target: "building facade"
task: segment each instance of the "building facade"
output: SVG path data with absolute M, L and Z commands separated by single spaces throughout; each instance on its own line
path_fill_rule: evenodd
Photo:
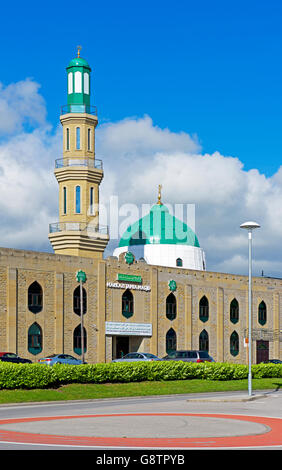
M 217 362 L 247 363 L 247 349 L 244 341 L 248 334 L 248 277 L 229 274 L 149 265 L 141 260 L 127 260 L 124 255 L 102 259 L 80 257 L 1 248 L 0 253 L 1 300 L 0 319 L 0 351 L 11 351 L 35 361 L 49 354 L 62 352 L 80 357 L 81 352 L 80 305 L 79 287 L 75 273 L 82 268 L 88 277 L 83 287 L 83 314 L 85 349 L 85 359 L 88 363 L 109 361 L 130 351 L 147 351 L 162 357 L 174 349 L 206 349 Z M 281 342 L 282 280 L 255 276 L 253 280 L 253 353 L 254 363 L 269 358 L 281 358 Z
M 91 70 L 87 62 L 78 55 L 67 67 L 68 95 L 67 105 L 63 107 L 60 119 L 63 127 L 63 158 L 55 161 L 55 174 L 59 187 L 59 221 L 50 225 L 49 238 L 55 253 L 46 253 L 0 248 L 0 350 L 14 352 L 35 362 L 48 354 L 63 353 L 81 356 L 81 332 L 83 331 L 85 360 L 89 363 L 106 362 L 132 351 L 150 352 L 160 357 L 175 349 L 204 349 L 218 362 L 247 363 L 248 353 L 246 341 L 248 334 L 248 276 L 211 272 L 206 270 L 204 253 L 194 232 L 184 226 L 185 237 L 180 242 L 176 237 L 175 229 L 180 222 L 168 216 L 160 197 L 150 211 L 149 218 L 156 216 L 156 225 L 148 225 L 148 219 L 139 221 L 124 234 L 114 255 L 104 259 L 103 254 L 109 240 L 108 229 L 99 225 L 99 188 L 104 175 L 102 162 L 95 157 L 95 129 L 98 123 L 96 107 L 90 106 Z M 253 277 L 253 362 L 260 362 L 269 358 L 282 359 L 281 341 L 282 315 L 282 279 Z M 144 257 L 137 259 L 131 254 L 132 236 L 136 232 L 139 236 L 137 244 L 144 245 Z M 83 285 L 82 305 L 83 309 L 83 330 L 81 330 L 80 289 L 76 276 L 79 270 L 86 272 L 86 281 Z M 170 233 L 170 237 L 163 238 L 165 228 Z

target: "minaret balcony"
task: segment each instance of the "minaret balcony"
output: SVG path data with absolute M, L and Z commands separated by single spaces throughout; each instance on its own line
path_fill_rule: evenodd
M 67 157 L 60 159 L 55 160 L 55 168 L 54 172 L 58 183 L 68 182 L 70 179 L 74 179 L 83 181 L 87 180 L 89 182 L 96 184 L 100 184 L 103 178 L 103 164 L 101 160 L 92 158 L 84 157 Z
M 82 232 L 90 238 L 96 238 L 100 236 L 109 236 L 109 227 L 104 225 L 97 225 L 92 223 L 80 222 L 75 222 L 69 221 L 71 222 L 58 222 L 49 224 L 49 234 L 61 232 L 78 232 L 82 233 Z
M 77 113 L 81 114 L 82 113 L 90 114 L 94 116 L 97 116 L 97 107 L 95 106 L 83 104 L 66 104 L 68 105 L 61 106 L 61 115 L 72 113 Z
M 75 222 L 70 221 L 66 222 L 57 222 L 49 225 L 49 233 L 48 238 L 56 254 L 87 257 L 94 258 L 102 258 L 105 249 L 109 241 L 109 227 L 92 222 Z
M 94 158 L 84 157 L 67 157 L 63 158 L 57 159 L 55 161 L 55 168 L 57 169 L 67 167 L 76 166 L 90 168 L 101 170 L 103 170 L 103 164 L 102 160 Z

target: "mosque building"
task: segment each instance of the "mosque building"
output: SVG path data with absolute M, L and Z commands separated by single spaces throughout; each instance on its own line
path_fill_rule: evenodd
M 248 355 L 246 340 L 248 336 L 248 276 L 206 271 L 205 254 L 194 231 L 186 224 L 171 214 L 161 199 L 161 186 L 157 201 L 146 215 L 134 223 L 126 230 L 112 256 L 105 258 L 104 252 L 109 240 L 109 228 L 99 223 L 99 189 L 104 176 L 103 162 L 95 156 L 95 131 L 98 123 L 97 110 L 91 103 L 92 82 L 90 65 L 78 53 L 77 57 L 71 60 L 67 68 L 67 104 L 61 108 L 60 120 L 63 131 L 63 147 L 62 158 L 55 161 L 54 173 L 58 183 L 59 207 L 58 221 L 49 224 L 49 239 L 54 253 L 39 252 L 0 247 L 0 351 L 10 351 L 36 362 L 41 358 L 54 353 L 70 354 L 78 358 L 82 356 L 82 347 L 86 363 L 107 362 L 129 352 L 149 352 L 161 357 L 176 349 L 207 351 L 218 362 L 247 363 Z M 282 279 L 253 277 L 253 336 L 252 351 L 255 363 L 271 358 L 282 359 Z M 138 258 L 133 252 L 136 247 L 142 248 L 142 256 Z M 83 286 L 78 282 L 80 273 L 84 275 Z M 81 320 L 81 307 L 83 311 L 83 327 Z

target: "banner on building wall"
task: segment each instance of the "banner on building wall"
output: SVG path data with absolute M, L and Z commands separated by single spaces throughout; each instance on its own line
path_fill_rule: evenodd
M 113 288 L 126 289 L 138 290 L 147 291 L 151 291 L 151 287 L 148 285 L 127 284 L 123 283 L 115 282 L 107 282 L 107 287 Z
M 107 321 L 105 323 L 105 335 L 111 335 L 138 336 L 152 336 L 152 324 L 140 323 L 113 322 Z

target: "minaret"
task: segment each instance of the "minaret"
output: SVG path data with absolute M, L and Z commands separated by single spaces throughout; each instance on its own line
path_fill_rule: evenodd
M 71 60 L 67 68 L 67 105 L 62 107 L 60 119 L 63 129 L 63 158 L 55 160 L 55 175 L 59 185 L 59 222 L 49 225 L 49 239 L 56 254 L 62 254 L 95 258 L 102 258 L 104 250 L 109 240 L 107 227 L 99 225 L 99 186 L 103 177 L 103 168 L 102 161 L 95 158 L 95 129 L 98 123 L 96 107 L 90 105 L 90 77 L 91 69 L 86 60 L 80 57 L 80 48 L 79 46 L 77 57 Z

